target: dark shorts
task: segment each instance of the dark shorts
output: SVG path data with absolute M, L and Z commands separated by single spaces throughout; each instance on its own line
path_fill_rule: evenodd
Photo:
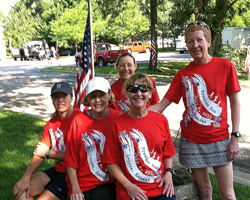
M 161 195 L 147 198 L 149 199 L 147 200 L 175 200 L 176 199 L 176 195 L 174 195 L 171 197 L 166 197 L 166 195 L 164 194 Z
M 224 140 L 218 142 L 206 144 L 200 144 L 189 142 L 186 138 L 182 137 L 181 137 L 179 153 L 179 161 L 181 165 L 187 168 L 202 168 L 213 167 L 224 166 L 229 164 L 227 156 L 227 147 L 230 141 L 230 137 Z
M 116 199 L 115 182 L 107 184 L 97 186 L 97 187 L 87 191 L 83 192 L 83 194 L 85 198 L 84 200 L 114 200 Z
M 55 167 L 52 167 L 48 169 L 43 171 L 50 179 L 51 181 L 46 185 L 45 185 L 44 189 L 49 191 L 55 195 L 57 197 L 62 200 L 67 200 L 68 198 L 68 193 L 67 195 L 68 189 L 67 184 L 65 180 L 66 174 L 67 173 L 64 173 L 56 171 Z

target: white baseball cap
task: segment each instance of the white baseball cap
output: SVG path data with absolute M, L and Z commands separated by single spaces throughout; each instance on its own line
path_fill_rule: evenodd
M 86 90 L 86 94 L 85 94 L 86 96 L 90 94 L 92 92 L 96 90 L 99 90 L 103 92 L 108 93 L 109 90 L 111 89 L 110 86 L 109 82 L 104 78 L 102 77 L 94 77 L 96 78 L 91 79 L 88 84 Z

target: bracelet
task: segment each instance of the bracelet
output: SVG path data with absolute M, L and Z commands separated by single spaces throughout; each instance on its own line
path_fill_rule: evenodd
M 165 170 L 165 174 L 167 172 L 171 172 L 172 176 L 174 175 L 174 170 L 172 168 L 168 168 Z

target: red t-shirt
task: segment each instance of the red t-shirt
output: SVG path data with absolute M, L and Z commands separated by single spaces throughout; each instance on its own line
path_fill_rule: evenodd
M 111 87 L 111 89 L 113 93 L 115 96 L 115 102 L 110 106 L 113 108 L 120 111 L 121 112 L 125 112 L 129 110 L 130 108 L 130 102 L 128 98 L 127 100 L 126 93 L 125 89 L 120 82 L 120 79 L 119 79 L 113 83 Z M 150 77 L 148 75 L 148 78 L 152 81 L 153 85 L 153 86 L 155 90 L 153 94 L 151 99 L 148 100 L 146 107 L 148 107 L 159 102 L 159 98 L 158 94 L 154 80 Z
M 147 197 L 159 195 L 163 194 L 163 187 L 159 188 L 159 183 L 164 174 L 164 167 L 163 160 L 172 157 L 176 153 L 169 130 L 167 119 L 163 115 L 149 111 L 147 116 L 140 118 L 134 118 L 125 113 L 117 118 L 112 126 L 111 132 L 108 136 L 105 144 L 102 162 L 108 164 L 119 164 L 124 174 L 131 182 L 139 187 L 146 192 Z M 130 199 L 124 187 L 117 181 L 116 184 L 116 198 L 124 200 Z
M 95 119 L 88 115 L 87 111 L 81 114 L 76 116 L 73 120 L 71 128 L 68 134 L 67 141 L 67 150 L 65 155 L 64 164 L 68 167 L 72 168 L 77 169 L 77 178 L 82 192 L 87 191 L 96 187 L 99 185 L 115 181 L 107 171 L 106 165 L 102 163 L 101 159 L 102 159 L 103 150 L 106 138 L 109 133 L 110 128 L 115 119 L 121 112 L 114 110 L 110 108 L 109 113 L 106 118 L 102 119 Z M 72 189 L 70 181 L 68 175 L 66 177 L 66 181 L 69 189 L 68 193 L 69 197 L 72 193 Z
M 65 152 L 66 150 L 66 138 L 68 131 L 69 131 L 72 120 L 77 114 L 81 113 L 81 111 L 79 110 L 74 109 L 73 113 L 69 118 L 65 119 L 61 119 L 58 115 L 54 117 L 49 121 L 48 121 L 44 127 L 43 135 L 42 136 L 41 141 L 54 151 L 57 152 Z M 62 162 L 56 161 L 55 162 L 55 168 L 58 172 L 62 172 L 66 173 L 66 168 L 63 164 Z
M 213 58 L 209 63 L 202 65 L 197 65 L 193 62 L 178 72 L 174 78 L 169 89 L 164 97 L 174 103 L 178 103 L 182 97 L 184 102 L 185 110 L 183 114 L 183 119 L 181 123 L 182 132 L 182 136 L 191 142 L 198 143 L 212 143 L 224 140 L 229 137 L 227 119 L 227 96 L 230 96 L 234 92 L 240 91 L 240 89 L 235 68 L 230 61 L 222 58 L 213 57 Z

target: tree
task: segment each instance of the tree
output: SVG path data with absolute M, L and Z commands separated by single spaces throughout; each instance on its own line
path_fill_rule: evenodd
M 152 61 L 152 50 L 150 55 L 149 70 L 150 70 L 154 72 L 158 71 L 157 70 L 157 63 L 158 53 L 157 36 L 157 0 L 150 0 L 150 5 L 151 15 L 150 13 L 151 21 L 151 37 L 155 37 L 151 39 L 154 39 L 155 43 L 156 53 L 156 61 L 153 66 Z
M 113 20 L 109 14 L 109 22 L 113 22 L 108 24 L 112 25 L 108 27 L 108 33 L 110 38 L 116 38 L 116 39 L 124 44 L 127 39 L 130 38 L 134 38 L 141 32 L 143 32 L 149 29 L 149 22 L 148 20 L 142 13 L 139 9 L 139 7 L 136 3 L 132 1 L 129 1 L 121 7 L 119 13 Z
M 17 2 L 18 7 L 11 10 L 10 11 L 8 17 L 6 17 L 6 20 L 4 24 L 4 31 L 5 41 L 8 46 L 8 42 L 10 38 L 11 39 L 13 48 L 23 48 L 23 44 L 25 40 L 27 41 L 29 40 L 36 39 L 37 35 L 36 25 L 36 21 L 32 16 L 30 10 L 27 10 L 25 6 L 21 3 Z
M 58 37 L 58 41 L 60 41 L 60 45 L 65 46 L 63 47 L 68 47 L 74 44 L 77 52 L 77 46 L 79 42 L 83 40 L 86 22 L 88 14 L 88 5 L 86 2 L 82 1 L 82 2 L 75 6 L 75 8 L 67 9 L 65 9 L 64 13 L 60 16 L 58 20 L 55 20 L 51 22 L 51 29 L 53 36 L 57 35 Z

